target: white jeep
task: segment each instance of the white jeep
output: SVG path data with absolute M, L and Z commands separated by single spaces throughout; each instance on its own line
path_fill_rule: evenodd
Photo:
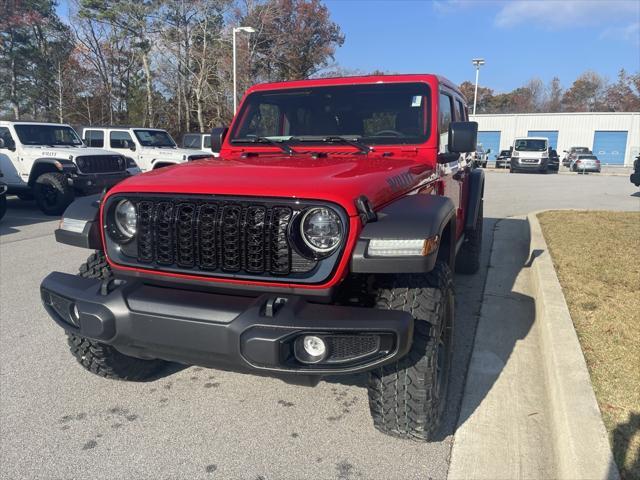
M 212 157 L 212 153 L 196 152 L 191 149 L 180 149 L 166 130 L 151 128 L 121 127 L 85 127 L 83 131 L 83 139 L 87 145 L 104 149 L 121 154 L 137 164 L 143 172 L 180 163 Z
M 110 187 L 134 173 L 139 173 L 139 169 L 122 155 L 95 148 L 87 148 L 73 128 L 66 124 L 14 121 L 0 121 L 0 169 L 4 176 L 3 180 L 7 185 L 9 194 L 14 194 L 23 199 L 34 199 L 42 212 L 49 215 L 61 215 L 77 194 L 94 193 Z

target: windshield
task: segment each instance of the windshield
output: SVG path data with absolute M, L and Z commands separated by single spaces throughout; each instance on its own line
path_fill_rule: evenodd
M 515 151 L 543 151 L 547 150 L 547 141 L 542 139 L 520 139 L 515 141 Z
M 153 147 L 176 147 L 176 144 L 169 134 L 165 131 L 161 130 L 141 129 L 135 129 L 134 133 L 142 146 Z
M 230 138 L 232 142 L 237 143 L 257 137 L 265 137 L 270 140 L 293 143 L 306 142 L 319 142 L 329 137 L 343 137 L 370 144 L 399 144 L 422 143 L 428 138 L 429 128 L 428 116 L 430 99 L 428 86 L 420 83 L 397 84 L 346 85 L 275 91 L 256 92 L 250 95 L 244 103 Z
M 573 149 L 574 153 L 590 153 L 590 151 L 588 148 L 584 147 L 577 147 Z
M 68 126 L 49 125 L 27 124 L 17 124 L 13 126 L 21 143 L 25 145 L 67 146 L 79 146 L 83 145 L 82 141 L 73 129 Z

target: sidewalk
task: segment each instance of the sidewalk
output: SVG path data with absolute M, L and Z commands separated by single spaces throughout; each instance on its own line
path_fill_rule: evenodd
M 553 285 L 540 269 L 546 261 L 555 274 L 543 238 L 534 230 L 530 234 L 530 223 L 525 216 L 500 220 L 496 225 L 481 312 L 452 450 L 448 476 L 449 480 L 468 479 L 521 479 L 564 478 L 619 479 L 608 445 L 606 435 L 595 401 L 579 344 L 571 342 L 572 324 L 556 310 L 549 314 L 545 301 L 555 309 L 558 305 L 557 299 L 550 299 L 541 280 Z M 557 327 L 561 343 L 550 337 L 550 330 Z

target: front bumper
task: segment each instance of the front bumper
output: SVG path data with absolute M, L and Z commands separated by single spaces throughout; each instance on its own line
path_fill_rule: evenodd
M 281 377 L 302 376 L 317 378 L 324 375 L 362 372 L 399 359 L 407 353 L 411 345 L 413 333 L 413 318 L 406 312 L 310 303 L 301 296 L 265 294 L 257 297 L 232 296 L 200 291 L 172 289 L 149 285 L 136 280 L 120 281 L 108 285 L 101 281 L 53 271 L 41 283 L 41 296 L 45 308 L 54 321 L 67 331 L 111 345 L 124 354 L 143 359 L 157 358 L 187 364 Z M 328 353 L 323 361 L 312 364 L 301 362 L 294 353 L 296 338 L 308 334 L 318 335 L 326 340 Z
M 548 159 L 542 159 L 534 163 L 524 162 L 521 160 L 517 160 L 512 158 L 511 163 L 511 168 L 515 170 L 528 171 L 537 171 L 542 172 L 547 170 L 549 161 Z
M 74 173 L 69 176 L 69 183 L 74 189 L 86 192 L 98 192 L 105 188 L 109 189 L 109 188 L 132 175 L 126 170 L 121 172 L 108 174 L 90 174 Z

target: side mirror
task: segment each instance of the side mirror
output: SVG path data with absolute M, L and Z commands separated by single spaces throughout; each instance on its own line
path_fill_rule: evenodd
M 130 140 L 127 140 L 127 146 L 131 151 L 135 151 L 136 150 L 136 146 L 134 142 Z
M 4 149 L 5 147 L 5 143 L 3 138 L 0 138 L 0 149 Z
M 487 154 L 491 153 L 491 149 L 488 149 L 486 152 Z
M 216 127 L 211 129 L 211 150 L 215 153 L 220 153 L 221 147 L 228 132 L 228 127 Z
M 448 139 L 448 149 L 450 153 L 464 153 L 476 151 L 477 147 L 478 122 L 453 122 L 449 124 Z

